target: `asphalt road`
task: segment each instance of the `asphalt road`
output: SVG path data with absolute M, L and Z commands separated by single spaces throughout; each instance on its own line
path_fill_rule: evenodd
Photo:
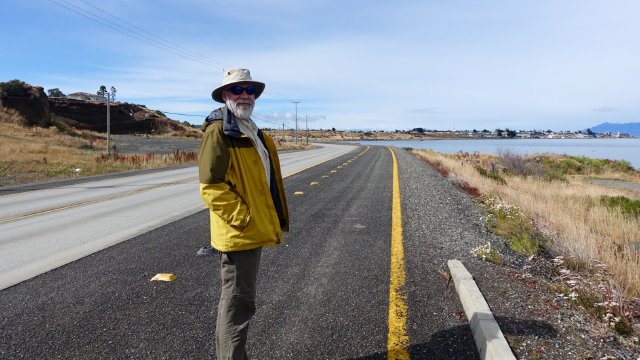
M 114 175 L 109 177 L 87 178 L 82 182 L 78 179 L 71 185 L 68 181 L 43 184 L 29 188 L 39 191 L 27 191 L 22 187 L 4 190 L 0 199 L 0 290 L 123 241 L 202 210 L 204 205 L 198 194 L 197 166 L 172 168 L 158 171 L 131 172 L 128 176 Z M 322 162 L 352 151 L 356 146 L 348 145 L 325 144 L 313 150 L 281 153 L 281 169 L 285 177 Z
M 383 147 L 360 147 L 355 151 L 291 176 L 285 180 L 292 225 L 284 246 L 264 249 L 258 287 L 258 309 L 250 330 L 249 351 L 253 359 L 386 359 L 389 297 L 392 173 L 391 151 Z M 208 212 L 201 211 L 4 290 L 0 294 L 0 359 L 210 359 L 214 357 L 213 335 L 219 286 L 217 257 L 196 257 L 196 250 L 208 241 Z M 477 353 L 469 327 L 459 316 L 461 307 L 454 290 L 437 272 L 448 258 L 468 257 L 468 248 L 483 243 L 483 234 L 463 195 L 425 166 L 402 150 L 395 149 L 399 164 L 402 201 L 408 319 L 409 352 L 413 359 L 477 359 Z M 149 282 L 153 274 L 171 272 L 178 277 L 175 282 Z

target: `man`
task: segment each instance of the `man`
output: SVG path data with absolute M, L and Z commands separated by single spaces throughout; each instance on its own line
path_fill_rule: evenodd
M 283 244 L 283 231 L 288 231 L 288 212 L 277 151 L 271 138 L 260 130 L 250 118 L 255 102 L 265 88 L 265 83 L 253 81 L 248 69 L 232 68 L 224 72 L 222 85 L 213 90 L 212 99 L 227 105 L 212 112 L 205 121 L 202 128 L 204 132 L 199 151 L 199 165 L 200 195 L 210 210 L 211 244 L 220 254 L 221 295 L 219 301 L 216 328 L 216 351 L 218 359 L 249 359 L 245 348 L 249 322 L 255 311 L 256 282 L 262 246 Z

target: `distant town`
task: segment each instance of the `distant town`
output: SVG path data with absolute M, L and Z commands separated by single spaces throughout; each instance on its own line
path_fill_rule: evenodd
M 578 139 L 601 138 L 632 138 L 630 134 L 618 132 L 614 133 L 607 131 L 600 133 L 595 133 L 589 129 L 576 131 L 556 131 L 548 130 L 544 131 L 532 130 L 521 130 L 497 129 L 490 131 L 485 129 L 480 131 L 475 129 L 472 130 L 450 131 L 426 130 L 421 128 L 416 128 L 407 133 L 417 135 L 427 135 L 431 133 L 446 133 L 454 135 L 456 137 L 479 138 L 506 138 L 529 139 Z

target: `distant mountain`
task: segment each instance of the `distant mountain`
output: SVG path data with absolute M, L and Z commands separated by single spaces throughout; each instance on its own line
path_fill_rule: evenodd
M 635 137 L 640 137 L 640 121 L 635 123 L 603 123 L 596 126 L 589 128 L 595 133 L 601 133 L 605 132 L 616 133 L 625 133 Z

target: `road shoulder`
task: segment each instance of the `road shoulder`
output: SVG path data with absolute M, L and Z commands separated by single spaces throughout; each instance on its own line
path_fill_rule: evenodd
M 430 256 L 435 259 L 426 264 L 417 259 L 407 265 L 415 283 L 423 277 L 441 276 L 439 271 L 446 270 L 446 260 L 460 259 L 473 276 L 517 358 L 578 359 L 612 357 L 626 359 L 634 359 L 629 348 L 621 345 L 604 324 L 578 310 L 568 300 L 557 298 L 552 281 L 553 273 L 544 259 L 533 258 L 529 260 L 511 253 L 504 245 L 504 241 L 486 231 L 483 219 L 484 215 L 472 199 L 419 159 L 400 149 L 396 149 L 400 166 L 400 180 L 402 184 L 403 212 L 407 251 L 414 255 L 406 258 L 426 259 Z M 453 329 L 468 325 L 457 297 L 452 298 L 451 289 L 446 287 L 446 279 L 442 279 L 442 287 L 416 294 L 428 300 L 412 300 L 416 303 L 433 307 L 434 312 L 445 311 L 449 314 L 449 326 Z M 499 266 L 478 259 L 470 254 L 471 250 L 488 242 L 503 255 L 506 265 Z M 456 306 L 444 306 L 445 301 Z M 440 301 L 428 301 L 432 297 Z M 425 323 L 431 319 L 422 319 Z

